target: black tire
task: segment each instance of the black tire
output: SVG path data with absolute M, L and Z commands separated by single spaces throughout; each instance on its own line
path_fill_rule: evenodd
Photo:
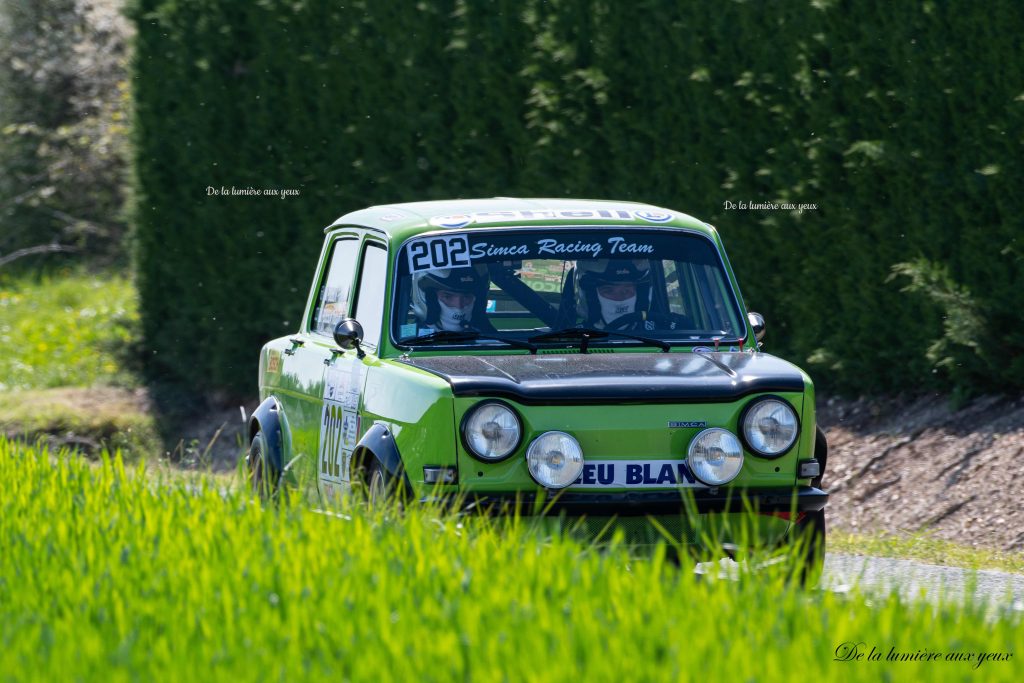
M 822 489 L 823 477 L 827 466 L 828 446 L 826 436 L 820 427 L 816 427 L 815 442 L 815 458 L 819 461 L 820 472 L 819 476 L 811 480 L 811 485 L 817 488 Z
M 386 504 L 390 497 L 389 475 L 374 457 L 366 473 L 366 489 L 367 501 L 371 507 L 377 507 Z
M 247 475 L 251 492 L 262 500 L 271 500 L 276 498 L 279 475 L 268 459 L 268 450 L 266 446 L 265 439 L 261 431 L 257 431 L 252 440 L 246 457 Z
M 813 586 L 817 584 L 823 572 L 826 547 L 826 533 L 825 510 L 820 510 L 806 513 L 802 519 L 796 523 L 790 533 L 790 544 L 798 544 L 799 557 L 796 577 L 801 586 Z
M 389 472 L 374 456 L 370 455 L 369 461 L 363 469 L 360 479 L 363 484 L 363 493 L 366 504 L 372 508 L 389 507 L 394 506 L 401 512 L 407 499 L 407 493 L 404 488 L 402 479 Z

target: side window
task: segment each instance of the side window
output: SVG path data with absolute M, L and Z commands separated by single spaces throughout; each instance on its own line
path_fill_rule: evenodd
M 337 323 L 348 315 L 350 294 L 359 242 L 353 238 L 336 240 L 329 262 L 328 269 L 320 289 L 311 328 L 314 333 L 332 336 Z
M 705 277 L 707 281 L 711 301 L 714 308 L 715 326 L 728 333 L 734 332 L 733 323 L 729 314 L 728 293 L 730 289 L 721 270 L 706 264 L 703 268 Z
M 681 315 L 686 315 L 687 308 L 684 304 L 679 281 L 679 273 L 676 268 L 676 262 L 668 260 L 663 262 L 664 273 L 664 277 L 666 285 L 666 295 L 671 313 Z
M 698 329 L 709 329 L 714 327 L 707 308 L 708 301 L 701 293 L 697 269 L 700 267 L 688 262 L 675 261 L 674 266 L 674 273 L 681 302 L 681 312 L 687 315 L 691 318 Z
M 365 245 L 358 289 L 354 317 L 362 325 L 364 333 L 363 343 L 379 349 L 385 298 L 387 265 L 387 251 L 380 245 L 370 242 Z

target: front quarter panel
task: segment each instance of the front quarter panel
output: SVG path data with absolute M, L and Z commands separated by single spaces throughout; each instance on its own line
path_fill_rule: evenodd
M 367 356 L 364 360 L 367 373 L 361 408 L 361 436 L 375 423 L 383 424 L 393 436 L 404 466 L 406 475 L 416 495 L 424 495 L 427 489 L 423 481 L 423 466 L 428 465 L 442 465 L 453 466 L 457 465 L 456 432 L 452 394 L 448 383 L 432 374 L 403 364 Z

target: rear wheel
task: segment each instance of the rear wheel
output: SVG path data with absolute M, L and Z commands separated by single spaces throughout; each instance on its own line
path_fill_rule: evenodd
M 278 476 L 268 458 L 268 451 L 262 431 L 257 431 L 252 440 L 246 459 L 248 481 L 250 490 L 262 500 L 271 500 L 276 493 Z

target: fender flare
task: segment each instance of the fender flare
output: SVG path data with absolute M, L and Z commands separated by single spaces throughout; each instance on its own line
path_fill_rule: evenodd
M 287 449 L 287 438 L 286 423 L 281 403 L 273 396 L 268 396 L 259 406 L 250 417 L 248 424 L 248 435 L 250 444 L 258 431 L 263 433 L 267 449 L 267 463 L 273 472 L 280 475 L 285 462 L 285 453 Z
M 351 467 L 353 472 L 368 464 L 370 458 L 377 460 L 386 472 L 390 475 L 401 480 L 405 489 L 411 491 L 411 485 L 406 473 L 403 462 L 392 434 L 385 424 L 378 422 L 372 425 L 358 442 L 353 452 Z

